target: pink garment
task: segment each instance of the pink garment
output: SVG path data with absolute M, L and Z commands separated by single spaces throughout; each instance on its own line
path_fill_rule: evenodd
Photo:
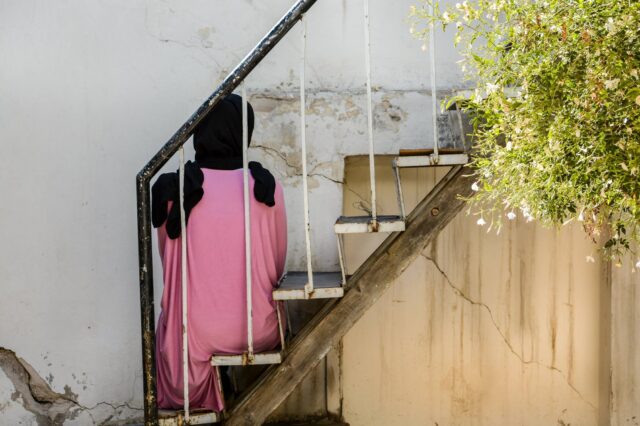
M 243 182 L 242 170 L 216 170 L 203 168 L 204 178 L 204 196 L 191 212 L 187 228 L 188 298 L 189 397 L 191 408 L 203 408 L 221 411 L 224 406 L 215 370 L 210 364 L 211 354 L 240 354 L 247 351 L 247 330 Z M 269 207 L 253 198 L 254 181 L 250 176 L 252 267 L 253 326 L 254 352 L 261 352 L 276 349 L 280 344 L 276 305 L 272 298 L 272 291 L 284 270 L 287 245 L 287 224 L 282 187 L 278 183 L 275 195 L 275 207 Z M 156 337 L 156 351 L 158 404 L 160 408 L 183 408 L 181 262 L 181 239 L 169 240 L 164 224 L 158 231 L 159 248 L 163 266 L 164 288 Z

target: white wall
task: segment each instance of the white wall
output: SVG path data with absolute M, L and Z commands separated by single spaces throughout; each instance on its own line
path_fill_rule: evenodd
M 139 418 L 142 399 L 134 175 L 293 2 L 289 0 L 237 1 L 210 0 L 86 1 L 0 0 L 0 134 L 3 151 L 0 160 L 0 234 L 4 243 L 0 249 L 0 346 L 5 360 L 21 357 L 25 364 L 0 362 L 0 425 L 47 423 L 48 408 L 31 400 L 20 381 L 27 364 L 51 386 L 59 421 L 80 425 Z M 361 1 L 321 0 L 309 15 L 309 132 L 311 168 L 317 175 L 311 179 L 316 266 L 327 269 L 336 267 L 332 223 L 342 209 L 342 156 L 366 151 L 362 19 Z M 380 154 L 429 144 L 430 106 L 426 56 L 409 34 L 405 15 L 412 0 L 371 0 L 373 79 L 376 107 L 376 141 Z M 249 79 L 248 86 L 259 117 L 256 134 L 252 156 L 265 162 L 286 183 L 292 243 L 289 259 L 291 267 L 303 264 L 297 149 L 297 108 L 295 98 L 299 52 L 299 34 L 296 28 Z M 446 89 L 456 88 L 460 79 L 455 67 L 455 54 L 438 39 L 439 84 Z

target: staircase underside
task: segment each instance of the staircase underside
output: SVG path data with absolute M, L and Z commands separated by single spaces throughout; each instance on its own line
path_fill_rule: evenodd
M 373 305 L 419 254 L 461 210 L 465 203 L 463 199 L 471 196 L 472 172 L 468 167 L 455 166 L 418 205 L 407 218 L 405 232 L 391 234 L 365 262 L 348 281 L 345 296 L 327 303 L 293 341 L 286 353 L 282 363 L 271 367 L 230 412 L 224 425 L 262 425 L 269 414 L 278 407 L 304 378 L 340 340 L 363 315 Z

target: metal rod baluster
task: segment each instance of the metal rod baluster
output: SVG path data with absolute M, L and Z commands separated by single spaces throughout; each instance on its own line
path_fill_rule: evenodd
M 180 211 L 181 233 L 181 279 L 182 301 L 182 338 L 183 350 L 183 403 L 185 416 L 185 420 L 189 422 L 189 372 L 188 363 L 189 359 L 188 342 L 188 309 L 187 254 L 187 238 L 186 217 L 184 207 L 184 147 L 181 147 L 179 154 L 179 195 Z
M 306 66 L 306 41 L 307 37 L 306 22 L 303 15 L 301 19 L 302 33 L 302 40 L 301 47 L 302 53 L 300 67 L 300 109 L 301 127 L 300 131 L 301 141 L 302 170 L 303 190 L 304 217 L 305 223 L 305 239 L 308 281 L 305 287 L 305 297 L 309 298 L 309 294 L 313 292 L 314 286 L 313 277 L 310 230 L 309 198 L 308 193 L 307 159 L 306 142 L 306 94 L 305 90 L 306 76 L 305 72 Z
M 437 98 L 436 75 L 435 52 L 435 26 L 432 20 L 429 24 L 429 41 L 430 45 L 429 50 L 430 72 L 432 104 L 432 123 L 433 131 L 434 149 L 433 158 L 434 164 L 438 164 L 439 160 L 439 144 L 438 123 L 437 123 L 439 111 Z M 429 2 L 429 12 L 430 16 L 434 16 L 434 6 L 433 2 Z
M 276 311 L 277 315 L 278 327 L 280 337 L 281 347 L 281 351 L 285 351 L 286 349 L 286 342 L 282 321 L 281 308 L 282 304 L 278 302 L 276 302 Z
M 346 272 L 345 268 L 346 266 L 344 260 L 343 240 L 341 234 L 336 234 L 337 239 L 337 243 L 338 253 L 341 271 L 342 285 L 343 286 L 347 285 L 346 284 Z
M 366 75 L 367 105 L 369 152 L 370 184 L 371 192 L 371 213 L 374 230 L 377 227 L 376 189 L 375 170 L 374 141 L 373 134 L 373 115 L 372 98 L 371 75 L 370 38 L 369 5 L 369 0 L 364 0 L 365 59 Z
M 245 266 L 246 274 L 246 294 L 247 316 L 247 329 L 248 359 L 250 363 L 253 359 L 254 355 L 253 340 L 253 322 L 252 299 L 252 279 L 251 234 L 250 205 L 249 182 L 248 157 L 248 113 L 246 89 L 246 84 L 244 81 L 241 86 L 242 102 L 242 134 L 243 142 L 243 176 L 244 198 L 244 217 L 245 239 L 245 252 L 246 262 Z
M 463 123 L 462 118 L 460 106 L 458 101 L 457 100 L 455 104 L 458 121 L 458 122 L 460 130 L 460 139 L 462 146 L 466 153 L 467 150 L 466 137 Z

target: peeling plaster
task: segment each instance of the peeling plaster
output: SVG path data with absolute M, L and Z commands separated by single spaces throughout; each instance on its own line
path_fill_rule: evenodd
M 75 419 L 82 413 L 88 414 L 93 424 L 116 424 L 111 421 L 125 409 L 132 411 L 142 411 L 142 408 L 134 407 L 127 403 L 121 404 L 114 404 L 106 401 L 100 402 L 90 407 L 78 403 L 78 395 L 72 391 L 70 386 L 64 385 L 64 393 L 55 392 L 50 386 L 53 376 L 49 375 L 47 380 L 43 379 L 28 362 L 21 358 L 14 352 L 8 349 L 0 347 L 0 367 L 12 384 L 15 390 L 12 394 L 11 399 L 22 404 L 24 409 L 34 414 L 38 426 L 56 426 Z M 98 420 L 92 412 L 99 407 L 110 407 L 111 414 L 107 415 L 104 419 Z M 3 404 L 0 404 L 0 413 L 3 409 Z

